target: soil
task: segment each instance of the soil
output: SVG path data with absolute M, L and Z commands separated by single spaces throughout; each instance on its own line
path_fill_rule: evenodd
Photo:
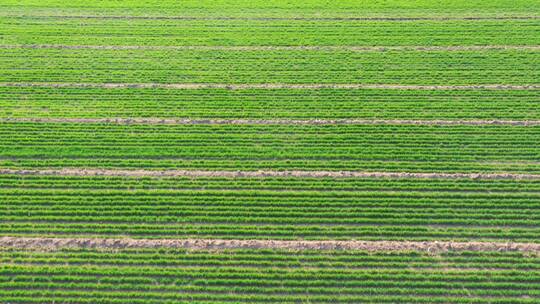
M 418 173 L 396 172 L 369 172 L 347 171 L 213 171 L 191 170 L 141 170 L 105 169 L 60 168 L 62 169 L 44 169 L 40 170 L 36 169 L 29 170 L 23 169 L 0 169 L 0 174 L 39 175 L 74 176 L 119 176 L 142 177 L 217 177 L 240 178 L 244 177 L 253 178 L 276 177 L 320 178 L 415 178 L 438 179 L 517 179 L 540 180 L 540 174 L 498 173 Z
M 60 88 L 107 88 L 111 89 L 120 88 L 153 88 L 176 89 L 228 89 L 232 90 L 239 89 L 387 89 L 410 90 L 476 90 L 480 89 L 501 90 L 523 90 L 540 89 L 540 85 L 509 85 L 501 84 L 479 85 L 403 85 L 381 84 L 284 84 L 247 84 L 193 83 L 96 83 L 57 83 L 35 82 L 28 83 L 20 82 L 2 82 L 0 86 L 7 87 L 37 87 Z
M 472 242 L 461 242 L 427 241 L 420 242 L 404 241 L 321 241 L 309 241 L 255 240 L 232 240 L 210 239 L 132 239 L 128 238 L 114 239 L 86 238 L 36 238 L 14 237 L 0 237 L 0 247 L 5 247 L 23 249 L 32 249 L 55 250 L 66 248 L 99 248 L 110 249 L 137 248 L 179 248 L 199 250 L 249 249 L 279 249 L 302 250 L 352 250 L 375 251 L 421 251 L 435 253 L 453 251 L 516 251 L 540 254 L 540 244 L 532 243 L 520 243 Z
M 295 120 L 283 119 L 187 119 L 155 118 L 1 118 L 0 122 L 26 122 L 49 123 L 96 123 L 129 124 L 181 125 L 190 124 L 227 125 L 503 125 L 526 126 L 536 126 L 540 125 L 540 121 L 534 120 L 527 121 L 505 120 L 376 120 L 354 119 L 340 119 L 336 120 L 326 119 Z

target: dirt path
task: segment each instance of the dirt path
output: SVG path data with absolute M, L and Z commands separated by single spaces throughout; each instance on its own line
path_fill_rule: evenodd
M 15 237 L 0 237 L 0 247 L 5 247 L 23 249 L 34 249 L 55 250 L 63 248 L 102 248 L 106 249 L 141 248 L 181 248 L 199 250 L 212 249 L 216 250 L 225 249 L 280 249 L 303 250 L 356 250 L 379 251 L 419 251 L 436 252 L 459 251 L 515 251 L 540 253 L 540 244 L 530 243 L 506 243 L 484 242 L 455 242 L 433 241 L 415 242 L 409 241 L 302 241 L 262 240 L 232 240 L 210 239 L 132 239 L 128 238 L 114 239 L 88 238 L 37 238 Z
M 383 16 L 365 17 L 263 17 L 245 17 L 211 16 L 207 17 L 203 16 L 144 16 L 122 15 L 39 15 L 35 16 L 29 15 L 18 16 L 19 17 L 26 17 L 83 19 L 131 19 L 154 20 L 210 20 L 223 21 L 227 20 L 258 21 L 346 21 L 393 21 L 397 22 L 410 21 L 447 21 L 458 20 L 469 21 L 492 20 L 533 20 L 540 19 L 540 16 L 489 16 L 481 17 L 469 16 L 459 17 L 455 16 L 407 17 L 387 17 Z M 12 16 L 4 16 L 7 17 L 14 17 Z
M 59 88 L 105 88 L 109 89 L 122 88 L 153 88 L 176 89 L 274 89 L 385 89 L 408 90 L 527 90 L 540 89 L 540 85 L 517 85 L 497 84 L 475 85 L 406 85 L 380 84 L 276 84 L 231 84 L 209 83 L 177 83 L 173 84 L 161 83 L 66 83 L 34 82 L 0 82 L 0 87 L 36 87 Z
M 374 120 L 360 119 L 312 119 L 306 120 L 284 119 L 187 119 L 155 118 L 0 118 L 0 122 L 25 122 L 48 123 L 106 123 L 127 125 L 128 124 L 172 125 L 188 125 L 195 124 L 218 125 L 502 125 L 525 126 L 536 126 L 540 125 L 540 120 L 519 121 L 515 120 L 382 120 L 378 119 Z
M 372 172 L 350 171 L 265 171 L 214 171 L 192 170 L 149 170 L 99 169 L 66 168 L 59 169 L 34 169 L 30 170 L 20 169 L 0 169 L 0 174 L 37 175 L 80 176 L 120 176 L 143 177 L 216 177 L 239 178 L 245 177 L 250 178 L 279 177 L 318 178 L 414 178 L 439 179 L 525 179 L 536 180 L 540 179 L 540 174 L 500 173 L 423 173 L 401 172 Z
M 154 46 L 150 45 L 70 45 L 48 44 L 27 44 L 25 45 L 0 45 L 0 49 L 82 49 L 105 50 L 205 50 L 240 51 L 347 51 L 360 52 L 405 51 L 471 51 L 494 50 L 529 50 L 533 51 L 540 50 L 540 46 L 532 45 L 492 45 L 470 46 L 306 46 L 210 46 L 164 46 L 158 45 Z

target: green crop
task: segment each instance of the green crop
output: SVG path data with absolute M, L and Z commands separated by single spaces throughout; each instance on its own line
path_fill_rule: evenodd
M 0 244 L 0 303 L 46 303 L 101 304 L 254 303 L 538 303 L 540 299 L 540 259 L 537 249 L 540 238 L 540 7 L 535 0 L 436 1 L 432 0 L 181 0 L 1 0 L 0 11 Z M 173 249 L 166 245 L 187 239 L 199 244 L 201 240 L 234 240 L 279 246 L 278 240 L 382 241 L 393 250 Z M 164 246 L 155 248 L 121 248 L 114 239 L 122 239 L 131 247 L 153 238 Z M 423 250 L 401 251 L 399 246 L 412 241 L 430 241 Z M 440 251 L 436 242 L 469 242 L 469 251 L 454 251 L 452 243 Z M 500 252 L 487 251 L 471 242 L 496 242 Z M 354 171 L 356 177 L 331 178 L 341 171 Z M 94 243 L 80 238 L 113 239 Z M 63 248 L 63 241 L 83 248 Z
M 258 302 L 291 301 L 300 298 L 310 301 L 332 301 L 336 299 L 345 302 L 368 300 L 386 301 L 391 299 L 418 302 L 429 296 L 430 300 L 453 302 L 470 301 L 476 299 L 481 302 L 485 296 L 502 303 L 514 297 L 526 299 L 537 297 L 540 278 L 537 274 L 527 272 L 523 267 L 538 267 L 538 258 L 516 253 L 477 252 L 451 253 L 436 255 L 407 252 L 379 253 L 356 251 L 331 251 L 243 250 L 227 250 L 219 252 L 166 249 L 129 249 L 115 252 L 82 250 L 78 249 L 53 252 L 41 252 L 27 253 L 13 250 L 0 252 L 0 258 L 10 264 L 0 268 L 0 286 L 5 287 L 0 296 L 23 301 L 29 294 L 47 301 L 58 297 L 61 301 L 99 299 L 105 302 L 123 299 L 143 300 L 154 302 L 190 299 L 214 301 L 241 301 Z M 528 261 L 528 266 L 514 263 Z M 85 290 L 84 296 L 76 293 L 80 290 Z M 366 267 L 366 261 L 371 261 L 371 266 Z M 499 264 L 502 259 L 507 264 Z
M 456 126 L 368 125 L 284 126 L 252 125 L 135 125 L 52 123 L 3 123 L 0 127 L 0 144 L 3 158 L 0 162 L 3 167 L 24 168 L 73 167 L 208 169 L 207 170 L 346 170 L 406 172 L 514 172 L 531 173 L 538 172 L 539 146 L 530 145 L 540 137 L 540 128 L 536 126 Z
M 540 120 L 539 90 L 402 90 L 360 89 L 356 90 L 336 89 L 307 90 L 297 89 L 248 89 L 238 90 L 216 89 L 179 90 L 171 89 L 138 89 L 134 88 L 120 89 L 78 88 L 13 88 L 7 87 L 0 90 L 0 115 L 12 117 L 33 118 L 166 118 L 221 119 L 382 119 L 428 120 L 432 119 L 451 120 L 493 119 L 520 120 Z

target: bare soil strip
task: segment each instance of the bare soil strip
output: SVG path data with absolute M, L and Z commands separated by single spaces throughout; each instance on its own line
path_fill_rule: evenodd
M 299 178 L 414 178 L 437 179 L 517 179 L 540 180 L 540 174 L 500 173 L 421 173 L 399 172 L 370 172 L 348 171 L 265 171 L 214 171 L 192 170 L 153 170 L 95 169 L 70 168 L 64 168 L 60 169 L 34 169 L 30 170 L 22 169 L 0 169 L 0 174 L 29 175 L 83 176 L 115 176 L 138 177 L 215 177 L 238 178 L 292 177 Z
M 301 250 L 354 250 L 377 251 L 421 251 L 432 252 L 465 251 L 514 251 L 540 253 L 540 244 L 530 243 L 512 243 L 480 242 L 418 241 L 336 241 L 332 240 L 318 241 L 308 241 L 300 240 L 294 241 L 272 240 L 233 240 L 211 239 L 136 239 L 126 238 L 114 239 L 92 238 L 36 238 L 14 237 L 0 237 L 0 247 L 24 249 L 58 250 L 64 248 L 92 248 L 113 249 L 136 248 L 178 248 L 199 250 L 248 249 L 278 249 Z
M 496 224 L 492 225 L 472 224 L 434 224 L 430 223 L 420 224 L 398 223 L 397 224 L 375 223 L 339 223 L 317 222 L 296 222 L 292 225 L 296 227 L 339 227 L 343 228 L 360 227 L 376 227 L 397 228 L 401 227 L 406 228 L 450 228 L 471 229 L 486 228 L 509 229 L 533 229 L 538 228 L 538 225 L 531 224 L 529 225 L 520 224 L 500 225 Z M 208 227 L 213 226 L 217 226 L 222 227 L 226 226 L 231 227 L 239 224 L 225 221 L 215 221 L 209 222 L 192 221 L 188 222 L 160 222 L 155 224 L 165 228 L 185 227 L 191 225 Z M 62 220 L 56 219 L 52 221 L 56 224 L 79 225 L 90 225 L 95 224 L 95 221 L 89 220 Z M 5 220 L 1 222 L 4 224 L 26 224 L 30 223 L 35 224 L 50 224 L 51 220 L 22 220 Z M 119 225 L 140 225 L 141 221 L 109 220 L 100 220 L 99 224 Z M 249 222 L 241 224 L 251 227 L 276 227 L 284 223 L 266 222 Z M 78 232 L 77 236 L 87 236 L 92 237 L 97 234 L 90 232 Z M 148 236 L 153 234 L 149 233 L 147 234 L 139 234 L 138 237 Z M 64 192 L 62 194 L 69 194 L 69 192 Z M 120 193 L 118 190 L 114 193 Z
M 311 119 L 307 120 L 281 119 L 192 119 L 150 118 L 0 118 L 0 122 L 24 122 L 47 123 L 101 123 L 127 125 L 132 124 L 167 125 L 195 125 L 199 124 L 210 125 L 501 125 L 524 126 L 536 126 L 540 125 L 540 120 L 519 121 L 515 120 L 377 120 L 355 119 Z
M 540 85 L 535 84 L 521 85 L 496 84 L 476 85 L 405 85 L 383 84 L 280 84 L 276 83 L 256 84 L 233 84 L 211 83 L 69 83 L 33 82 L 0 82 L 0 87 L 35 87 L 58 88 L 104 88 L 108 89 L 127 88 L 142 88 L 185 89 L 228 89 L 232 90 L 239 89 L 385 89 L 408 90 L 527 90 L 540 89 Z
M 483 17 L 467 16 L 463 17 L 445 16 L 421 17 L 340 17 L 234 17 L 222 16 L 208 17 L 186 16 L 144 16 L 122 15 L 41 15 L 36 16 L 32 15 L 23 15 L 18 17 L 50 18 L 91 19 L 132 19 L 155 20 L 214 20 L 219 21 L 232 20 L 255 21 L 343 21 L 429 21 L 443 21 L 462 20 L 467 21 L 490 20 L 533 20 L 540 19 L 540 16 L 489 16 Z
M 42 44 L 38 45 L 0 45 L 0 49 L 82 49 L 105 50 L 214 50 L 237 51 L 353 51 L 357 52 L 386 51 L 471 51 L 494 50 L 530 50 L 535 51 L 540 50 L 540 46 L 532 45 L 493 45 L 471 46 L 179 46 L 125 45 L 63 45 Z

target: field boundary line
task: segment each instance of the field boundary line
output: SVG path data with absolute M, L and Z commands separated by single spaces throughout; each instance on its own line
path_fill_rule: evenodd
M 239 178 L 289 177 L 306 178 L 414 178 L 437 179 L 517 179 L 540 180 L 540 174 L 504 173 L 437 173 L 433 172 L 429 173 L 397 172 L 373 172 L 351 171 L 301 171 L 297 170 L 287 171 L 267 171 L 263 170 L 255 171 L 231 171 L 219 170 L 215 171 L 193 170 L 152 170 L 136 169 L 132 170 L 118 169 L 96 169 L 74 168 L 48 169 L 12 169 L 6 168 L 0 170 L 0 175 L 46 175 L 69 176 L 109 176 L 154 177 L 216 177 Z
M 218 50 L 241 51 L 315 51 L 353 51 L 357 52 L 384 51 L 470 51 L 493 50 L 540 50 L 540 46 L 536 45 L 497 45 L 465 46 L 182 46 L 124 45 L 71 45 L 49 44 L 23 44 L 21 45 L 0 45 L 0 49 L 81 49 L 104 50 L 201 50 Z
M 39 18 L 91 19 L 131 19 L 154 20 L 208 20 L 223 21 L 230 20 L 253 21 L 393 21 L 397 22 L 410 21 L 458 21 L 505 20 L 535 20 L 540 19 L 540 16 L 489 16 L 479 17 L 471 16 L 459 17 L 455 16 L 409 17 L 386 17 L 382 16 L 366 17 L 266 17 L 262 16 L 258 17 L 240 17 L 218 16 L 213 17 L 193 16 L 172 16 L 156 15 L 152 16 L 116 15 L 15 15 L 2 15 L 5 17 L 30 18 L 28 17 Z
M 52 118 L 48 117 L 46 118 L 0 118 L 0 123 L 20 123 L 24 122 L 45 123 L 101 123 L 125 125 L 134 124 L 163 125 L 197 125 L 201 124 L 206 125 L 468 125 L 472 126 L 479 125 L 499 125 L 522 126 L 540 126 L 540 120 L 434 120 L 414 120 L 392 119 L 388 120 L 376 119 L 310 119 L 306 120 L 292 119 L 199 119 L 177 118 Z
M 423 224 L 419 223 L 403 223 L 399 224 L 377 223 L 324 223 L 318 222 L 314 223 L 306 222 L 296 223 L 293 226 L 300 227 L 334 227 L 349 228 L 368 227 L 405 228 L 438 228 L 473 229 L 491 228 L 500 229 L 535 229 L 539 226 L 532 224 L 528 225 L 524 224 L 501 225 L 495 224 L 491 225 L 485 224 L 447 224 L 427 223 Z M 223 221 L 202 222 L 200 221 L 191 221 L 189 222 L 159 222 L 155 224 L 162 226 L 160 228 L 174 228 L 192 226 L 203 226 L 207 227 L 214 226 L 227 226 L 231 227 L 238 223 L 234 223 Z M 51 224 L 50 220 L 23 220 L 9 219 L 1 221 L 4 224 Z M 281 222 L 245 222 L 240 224 L 252 227 L 276 227 L 282 225 L 287 225 L 287 223 Z M 128 221 L 122 220 L 100 220 L 99 224 L 116 225 L 139 225 L 142 223 L 132 220 Z M 61 220 L 57 219 L 52 221 L 56 224 L 77 225 L 91 225 L 96 223 L 90 220 L 87 221 L 79 220 L 74 221 L 70 220 Z M 84 233 L 77 233 L 77 235 L 85 235 L 96 236 L 89 231 Z
M 464 85 L 408 85 L 386 84 L 331 84 L 295 84 L 273 83 L 239 84 L 209 83 L 79 83 L 67 82 L 63 83 L 41 82 L 0 82 L 0 87 L 34 87 L 57 88 L 104 88 L 108 89 L 125 88 L 152 88 L 175 89 L 242 89 L 385 89 L 408 90 L 532 90 L 540 89 L 540 84 L 513 85 L 505 84 Z
M 503 252 L 512 251 L 540 253 L 540 244 L 535 243 L 491 242 L 463 242 L 441 241 L 367 241 L 353 240 L 347 241 L 325 240 L 318 241 L 296 240 L 292 241 L 278 240 L 237 240 L 215 239 L 164 239 L 100 238 L 57 238 L 37 237 L 33 238 L 21 237 L 8 237 L 0 237 L 0 247 L 8 248 L 57 250 L 64 248 L 94 248 L 113 249 L 136 248 L 178 248 L 200 250 L 247 249 L 278 249 L 301 250 L 353 250 L 376 251 L 423 251 L 432 253 L 454 251 L 498 251 Z

